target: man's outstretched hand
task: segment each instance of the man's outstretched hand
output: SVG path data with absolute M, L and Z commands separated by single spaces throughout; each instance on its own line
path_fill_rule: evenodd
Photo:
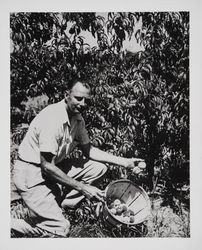
M 127 168 L 132 169 L 133 173 L 137 174 L 144 170 L 146 168 L 146 164 L 144 160 L 140 158 L 125 158 L 125 168 Z
M 87 198 L 91 200 L 92 199 L 96 199 L 103 202 L 104 200 L 105 195 L 105 191 L 103 191 L 94 186 L 86 184 L 84 184 L 81 191 L 83 195 Z M 144 160 L 140 158 L 121 158 L 124 159 L 124 165 L 126 169 L 130 169 L 134 172 L 132 173 L 138 174 L 146 168 L 146 165 Z

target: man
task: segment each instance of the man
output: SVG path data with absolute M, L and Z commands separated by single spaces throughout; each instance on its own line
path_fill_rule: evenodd
M 68 234 L 70 227 L 69 221 L 64 218 L 61 207 L 65 209 L 74 208 L 85 196 L 89 199 L 94 198 L 99 200 L 103 200 L 104 192 L 92 185 L 91 184 L 100 178 L 107 170 L 104 164 L 106 162 L 122 166 L 126 168 L 134 168 L 134 162 L 144 161 L 136 158 L 131 159 L 114 156 L 96 148 L 91 146 L 81 113 L 87 102 L 91 98 L 89 86 L 84 82 L 80 80 L 72 82 L 63 100 L 58 103 L 50 105 L 44 109 L 35 117 L 31 123 L 27 133 L 19 148 L 19 157 L 15 164 L 14 171 L 14 182 L 24 201 L 28 207 L 32 215 L 36 220 L 36 225 L 33 227 L 22 220 L 12 220 L 11 227 L 17 231 L 24 233 L 38 233 L 41 229 L 64 237 Z M 78 145 L 79 145 L 86 159 L 69 159 L 68 157 L 73 148 Z M 60 188 L 61 186 L 67 189 L 66 195 L 62 201 L 60 200 L 61 196 Z

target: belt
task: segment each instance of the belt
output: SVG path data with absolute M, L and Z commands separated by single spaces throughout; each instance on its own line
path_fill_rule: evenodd
M 17 160 L 30 164 L 32 164 L 38 166 L 40 166 L 40 164 L 35 163 L 27 161 L 26 161 L 22 159 L 21 159 L 18 155 Z

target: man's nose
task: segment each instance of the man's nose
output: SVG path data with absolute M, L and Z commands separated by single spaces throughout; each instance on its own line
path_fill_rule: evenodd
M 83 98 L 80 103 L 81 106 L 85 106 L 85 99 Z

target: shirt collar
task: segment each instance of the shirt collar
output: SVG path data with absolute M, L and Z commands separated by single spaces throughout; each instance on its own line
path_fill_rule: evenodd
M 70 125 L 70 120 L 67 112 L 66 107 L 65 99 L 63 99 L 60 103 L 62 107 L 61 110 L 62 119 L 63 123 L 68 123 L 69 127 Z M 82 114 L 77 114 L 73 116 L 73 119 L 79 121 L 81 121 L 83 119 L 81 115 Z

